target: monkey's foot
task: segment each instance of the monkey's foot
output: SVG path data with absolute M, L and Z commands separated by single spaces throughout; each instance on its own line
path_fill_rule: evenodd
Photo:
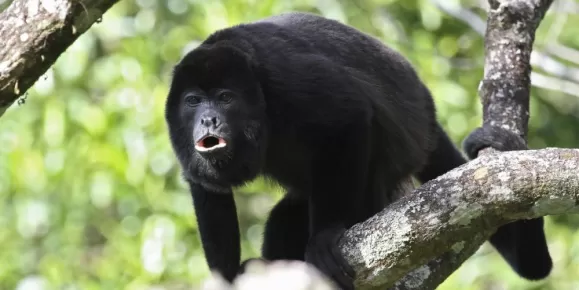
M 351 266 L 347 263 L 338 247 L 338 242 L 345 231 L 345 228 L 339 227 L 335 227 L 324 230 L 318 233 L 311 238 L 306 249 L 305 257 L 305 261 L 313 265 L 330 278 L 342 289 L 349 290 L 354 288 L 353 282 L 355 277 L 355 273 Z

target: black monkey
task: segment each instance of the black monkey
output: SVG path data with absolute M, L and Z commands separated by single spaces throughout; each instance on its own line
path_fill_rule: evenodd
M 491 243 L 515 271 L 522 277 L 532 280 L 538 280 L 548 276 L 552 268 L 552 262 L 543 228 L 544 222 L 543 218 L 534 218 L 536 219 L 520 220 L 501 226 L 490 238 Z M 497 126 L 485 126 L 475 129 L 465 140 L 463 144 L 464 149 L 470 159 L 476 158 L 480 150 L 491 147 L 499 151 L 527 150 L 527 146 L 521 137 L 509 131 Z
M 406 59 L 374 38 L 336 21 L 305 13 L 287 13 L 250 23 L 242 24 L 215 32 L 188 54 L 176 65 L 166 104 L 166 119 L 172 144 L 190 187 L 203 246 L 209 267 L 218 271 L 230 281 L 236 276 L 240 268 L 239 232 L 232 187 L 239 186 L 260 174 L 278 181 L 288 193 L 272 210 L 266 224 L 262 256 L 267 260 L 285 259 L 304 260 L 320 269 L 344 289 L 352 289 L 353 274 L 336 245 L 345 229 L 372 216 L 387 205 L 401 182 L 414 175 L 423 183 L 464 163 L 464 159 L 437 122 L 433 100 L 430 93 Z

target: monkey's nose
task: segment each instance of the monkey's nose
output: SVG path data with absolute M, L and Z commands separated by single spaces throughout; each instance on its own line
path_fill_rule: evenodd
M 200 120 L 201 125 L 210 128 L 217 128 L 222 124 L 217 116 L 208 115 L 204 115 L 206 116 L 202 116 Z

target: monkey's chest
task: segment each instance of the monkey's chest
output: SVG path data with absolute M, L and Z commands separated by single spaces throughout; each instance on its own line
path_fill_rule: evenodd
M 311 185 L 312 173 L 311 153 L 303 144 L 301 145 L 293 140 L 273 140 L 270 145 L 266 155 L 266 159 L 262 173 L 266 176 L 274 179 L 284 187 L 302 191 L 308 191 Z

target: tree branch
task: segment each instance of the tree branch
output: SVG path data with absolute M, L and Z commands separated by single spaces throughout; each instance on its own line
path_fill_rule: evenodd
M 488 14 L 487 26 L 485 38 L 485 48 L 486 52 L 484 78 L 479 88 L 479 92 L 483 105 L 483 118 L 485 124 L 499 126 L 512 131 L 526 139 L 529 114 L 530 76 L 531 69 L 530 60 L 536 30 L 553 0 L 515 0 L 505 1 L 489 0 L 490 10 Z
M 34 0 L 15 0 L 9 7 L 0 14 L 0 38 L 2 42 L 0 49 L 0 116 L 2 116 L 6 109 L 32 86 L 36 81 L 78 37 L 92 26 L 117 0 L 54 0 L 50 1 Z
M 579 149 L 545 149 L 532 151 L 516 151 L 484 155 L 429 182 L 416 189 L 412 195 L 403 197 L 372 218 L 349 229 L 340 243 L 342 251 L 357 273 L 357 286 L 361 289 L 382 289 L 393 284 L 414 268 L 450 251 L 459 254 L 465 247 L 478 248 L 470 239 L 485 241 L 500 225 L 519 219 L 535 218 L 540 216 L 576 212 L 579 206 Z M 431 265 L 421 267 L 414 271 L 413 278 L 397 284 L 399 289 L 433 289 L 448 276 L 431 277 Z M 427 285 L 423 280 L 437 283 Z M 433 263 L 444 264 L 441 260 Z
M 479 93 L 483 106 L 483 120 L 484 126 L 499 126 L 520 135 L 525 139 L 528 128 L 531 66 L 530 61 L 536 29 L 553 1 L 549 0 L 489 0 L 489 9 L 485 35 L 485 66 L 484 77 L 479 87 Z M 478 235 L 471 235 L 470 239 L 465 241 L 466 247 L 457 251 L 451 251 L 408 274 L 395 285 L 400 289 L 433 289 L 444 280 L 481 246 L 494 230 L 490 232 L 483 232 Z M 424 272 L 430 273 L 429 279 L 419 279 Z M 492 149 L 483 150 L 482 155 L 492 153 Z

